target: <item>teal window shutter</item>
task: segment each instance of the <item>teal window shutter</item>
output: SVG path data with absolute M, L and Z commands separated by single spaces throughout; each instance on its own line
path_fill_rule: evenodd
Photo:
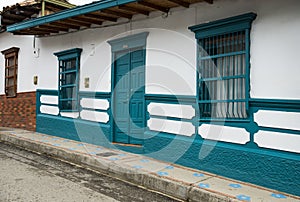
M 79 86 L 80 58 L 82 50 L 83 49 L 76 48 L 60 52 L 54 53 L 54 55 L 58 57 L 59 65 L 59 73 L 58 77 L 59 79 L 58 84 L 59 107 L 61 112 L 77 112 L 79 109 L 79 98 L 78 96 Z
M 195 34 L 198 44 L 197 50 L 198 86 L 198 97 L 200 113 L 200 120 L 243 120 L 248 118 L 248 108 L 250 85 L 249 79 L 250 59 L 250 32 L 252 21 L 256 18 L 256 14 L 250 13 L 212 22 L 189 27 Z

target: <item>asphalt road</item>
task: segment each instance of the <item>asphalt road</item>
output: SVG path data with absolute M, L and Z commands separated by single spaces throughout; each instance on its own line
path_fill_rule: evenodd
M 111 202 L 115 201 L 128 202 L 152 201 L 163 202 L 171 202 L 176 200 L 167 197 L 154 192 L 149 191 L 120 180 L 89 170 L 46 156 L 42 154 L 38 154 L 9 145 L 0 142 L 0 202 L 71 202 L 75 201 L 83 202 L 98 201 Z

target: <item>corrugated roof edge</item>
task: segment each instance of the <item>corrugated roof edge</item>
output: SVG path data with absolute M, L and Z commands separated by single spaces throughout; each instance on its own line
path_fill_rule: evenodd
M 86 14 L 97 11 L 113 7 L 130 3 L 136 2 L 139 0 L 102 0 L 104 1 L 94 2 L 86 5 L 80 6 L 49 15 L 30 20 L 25 21 L 20 23 L 14 24 L 7 27 L 7 32 L 13 32 L 45 24 L 56 21 L 61 20 L 68 18 L 73 17 L 80 15 Z

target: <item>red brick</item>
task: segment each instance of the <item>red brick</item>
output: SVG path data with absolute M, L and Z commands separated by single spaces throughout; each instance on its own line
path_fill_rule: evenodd
M 24 129 L 28 130 L 35 131 L 36 127 L 36 92 L 27 92 L 25 93 L 18 93 L 16 97 L 12 98 L 8 98 L 4 95 L 0 95 L 0 126 L 5 127 L 21 128 Z

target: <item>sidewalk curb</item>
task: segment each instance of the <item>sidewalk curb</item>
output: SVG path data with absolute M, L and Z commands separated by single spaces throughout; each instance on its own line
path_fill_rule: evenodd
M 162 177 L 156 175 L 152 173 L 148 173 L 136 170 L 130 169 L 113 162 L 101 162 L 91 155 L 87 154 L 80 153 L 75 151 L 69 151 L 65 149 L 61 148 L 57 148 L 47 144 L 43 143 L 39 143 L 26 139 L 19 137 L 14 136 L 11 132 L 6 132 L 0 131 L 0 141 L 7 142 L 14 145 L 30 150 L 52 156 L 57 158 L 63 160 L 83 166 L 103 173 L 107 175 L 121 179 L 137 185 L 174 197 L 181 200 L 188 201 L 193 201 L 197 202 L 201 201 L 208 202 L 235 202 L 240 201 L 228 196 L 223 195 L 219 193 L 212 192 L 187 184 L 175 181 Z

